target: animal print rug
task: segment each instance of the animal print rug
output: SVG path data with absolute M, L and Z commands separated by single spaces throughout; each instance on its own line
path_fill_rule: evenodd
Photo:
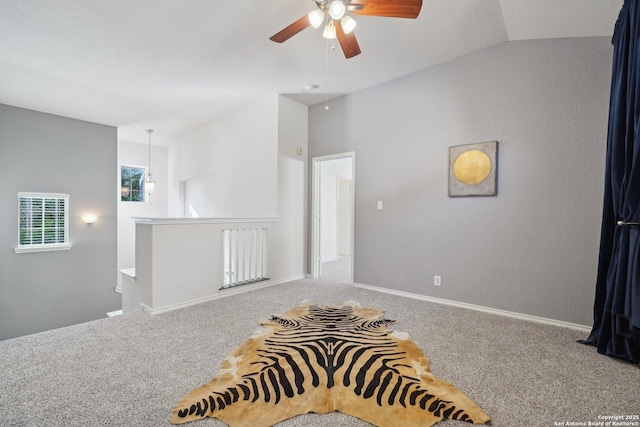
M 430 371 L 428 359 L 405 333 L 391 331 L 386 327 L 394 321 L 384 319 L 382 310 L 360 307 L 358 303 L 347 302 L 337 307 L 320 306 L 307 303 L 261 323 L 264 327 L 227 356 L 217 376 L 209 383 L 193 390 L 178 403 L 171 414 L 170 423 L 179 424 L 207 417 L 214 417 L 232 426 L 266 427 L 295 416 L 311 412 L 322 414 L 337 411 L 354 416 L 378 426 L 430 426 L 445 418 L 481 424 L 489 422 L 490 418 L 467 396 L 452 385 L 435 377 Z

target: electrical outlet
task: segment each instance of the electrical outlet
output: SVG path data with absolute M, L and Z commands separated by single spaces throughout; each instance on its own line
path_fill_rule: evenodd
M 441 286 L 441 276 L 436 276 L 438 275 L 434 276 L 434 286 Z

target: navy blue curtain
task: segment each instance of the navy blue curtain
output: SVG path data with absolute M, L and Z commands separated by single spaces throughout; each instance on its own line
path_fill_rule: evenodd
M 597 276 L 593 328 L 589 337 L 581 342 L 596 346 L 599 353 L 624 359 L 634 363 L 640 363 L 640 0 L 625 0 L 616 25 L 612 41 L 614 47 L 607 144 L 605 186 L 598 272 Z

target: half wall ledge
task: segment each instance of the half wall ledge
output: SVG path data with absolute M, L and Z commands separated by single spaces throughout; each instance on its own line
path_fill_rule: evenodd
M 123 301 L 134 302 L 126 305 L 128 310 L 157 313 L 192 305 L 219 297 L 221 289 L 228 293 L 227 289 L 235 284 L 237 278 L 246 281 L 255 272 L 266 279 L 273 262 L 269 256 L 268 244 L 269 236 L 278 222 L 277 218 L 148 218 L 134 217 L 136 225 L 134 280 L 127 278 L 123 291 Z M 268 280 L 243 286 L 247 290 L 281 282 L 283 278 L 273 278 L 273 282 Z M 251 241 L 252 230 L 260 230 L 259 248 Z M 135 294 L 135 301 L 130 301 L 129 294 Z M 226 250 L 229 245 L 233 247 L 233 251 Z M 237 240 L 236 235 L 243 237 Z

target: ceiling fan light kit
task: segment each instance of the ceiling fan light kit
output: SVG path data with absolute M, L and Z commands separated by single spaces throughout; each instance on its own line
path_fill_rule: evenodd
M 344 3 L 340 0 L 333 0 L 329 5 L 329 14 L 333 20 L 338 20 L 340 19 L 345 15 L 346 11 L 346 7 Z
M 323 37 L 331 40 L 336 38 L 336 29 L 333 23 L 333 21 L 330 21 L 325 27 L 323 31 Z
M 325 16 L 323 11 L 319 9 L 316 9 L 308 14 L 308 18 L 310 23 L 314 28 L 318 28 L 322 23 L 324 20 Z
M 328 39 L 338 39 L 344 54 L 347 59 L 351 58 L 361 53 L 357 40 L 353 31 L 357 23 L 348 13 L 373 16 L 416 19 L 419 15 L 423 0 L 314 0 L 317 9 L 304 16 L 274 35 L 270 39 L 275 42 L 282 43 L 303 30 L 309 26 L 318 28 L 326 21 L 322 36 Z
M 343 17 L 340 21 L 345 34 L 347 34 L 351 33 L 354 29 L 356 27 L 357 23 L 353 18 L 347 15 Z

